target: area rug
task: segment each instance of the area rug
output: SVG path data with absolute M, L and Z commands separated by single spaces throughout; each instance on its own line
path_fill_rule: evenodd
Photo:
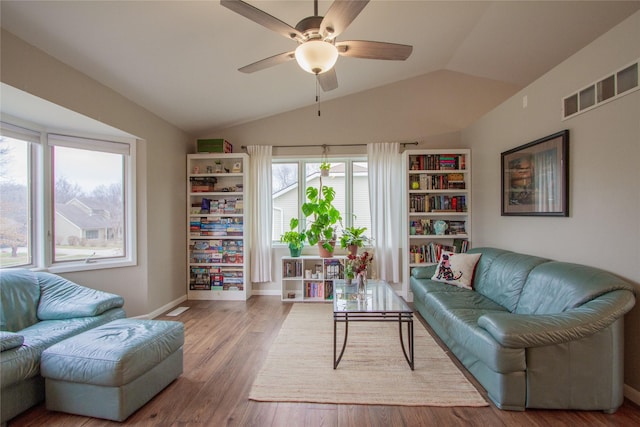
M 411 370 L 405 359 L 400 346 L 397 323 L 369 322 L 349 322 L 349 338 L 344 355 L 337 369 L 333 370 L 333 325 L 332 304 L 298 303 L 293 306 L 269 352 L 267 357 L 253 384 L 249 398 L 258 401 L 304 402 L 319 403 L 419 406 L 489 406 L 485 400 L 433 339 L 418 320 L 414 318 L 414 335 L 415 371 Z M 338 323 L 338 337 L 344 337 L 344 324 Z M 338 352 L 341 345 L 339 339 Z

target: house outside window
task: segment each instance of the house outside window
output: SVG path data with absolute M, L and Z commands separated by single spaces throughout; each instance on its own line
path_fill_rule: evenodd
M 124 202 L 124 185 L 126 162 L 129 146 L 120 143 L 94 140 L 83 140 L 61 136 L 49 136 L 49 143 L 51 147 L 53 160 L 52 179 L 54 183 L 54 263 L 88 259 L 95 260 L 125 256 L 125 218 L 123 214 Z

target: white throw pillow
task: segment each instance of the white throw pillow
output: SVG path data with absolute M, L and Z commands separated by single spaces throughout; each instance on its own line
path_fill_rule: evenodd
M 473 277 L 474 271 L 481 254 L 476 254 L 456 253 L 443 251 L 435 272 L 431 279 L 437 281 L 472 290 Z

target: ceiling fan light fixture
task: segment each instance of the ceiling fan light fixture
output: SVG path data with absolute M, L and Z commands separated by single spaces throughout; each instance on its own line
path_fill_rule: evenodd
M 310 40 L 299 45 L 295 51 L 295 57 L 298 64 L 303 70 L 313 74 L 321 74 L 331 69 L 336 63 L 338 56 L 338 51 L 334 44 L 321 40 Z

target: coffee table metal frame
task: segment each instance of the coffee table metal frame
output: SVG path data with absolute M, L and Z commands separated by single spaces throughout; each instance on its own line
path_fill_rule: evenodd
M 369 280 L 367 286 L 367 293 L 359 297 L 355 286 L 345 284 L 344 280 L 335 280 L 334 285 L 334 330 L 333 349 L 334 369 L 336 369 L 344 354 L 348 340 L 349 322 L 371 321 L 378 322 L 398 322 L 400 344 L 405 358 L 411 369 L 414 370 L 414 349 L 413 312 L 403 299 L 398 295 L 392 287 L 385 282 Z M 344 338 L 339 356 L 337 354 L 337 323 L 345 323 Z M 403 324 L 407 324 L 407 343 L 405 344 L 403 329 Z

